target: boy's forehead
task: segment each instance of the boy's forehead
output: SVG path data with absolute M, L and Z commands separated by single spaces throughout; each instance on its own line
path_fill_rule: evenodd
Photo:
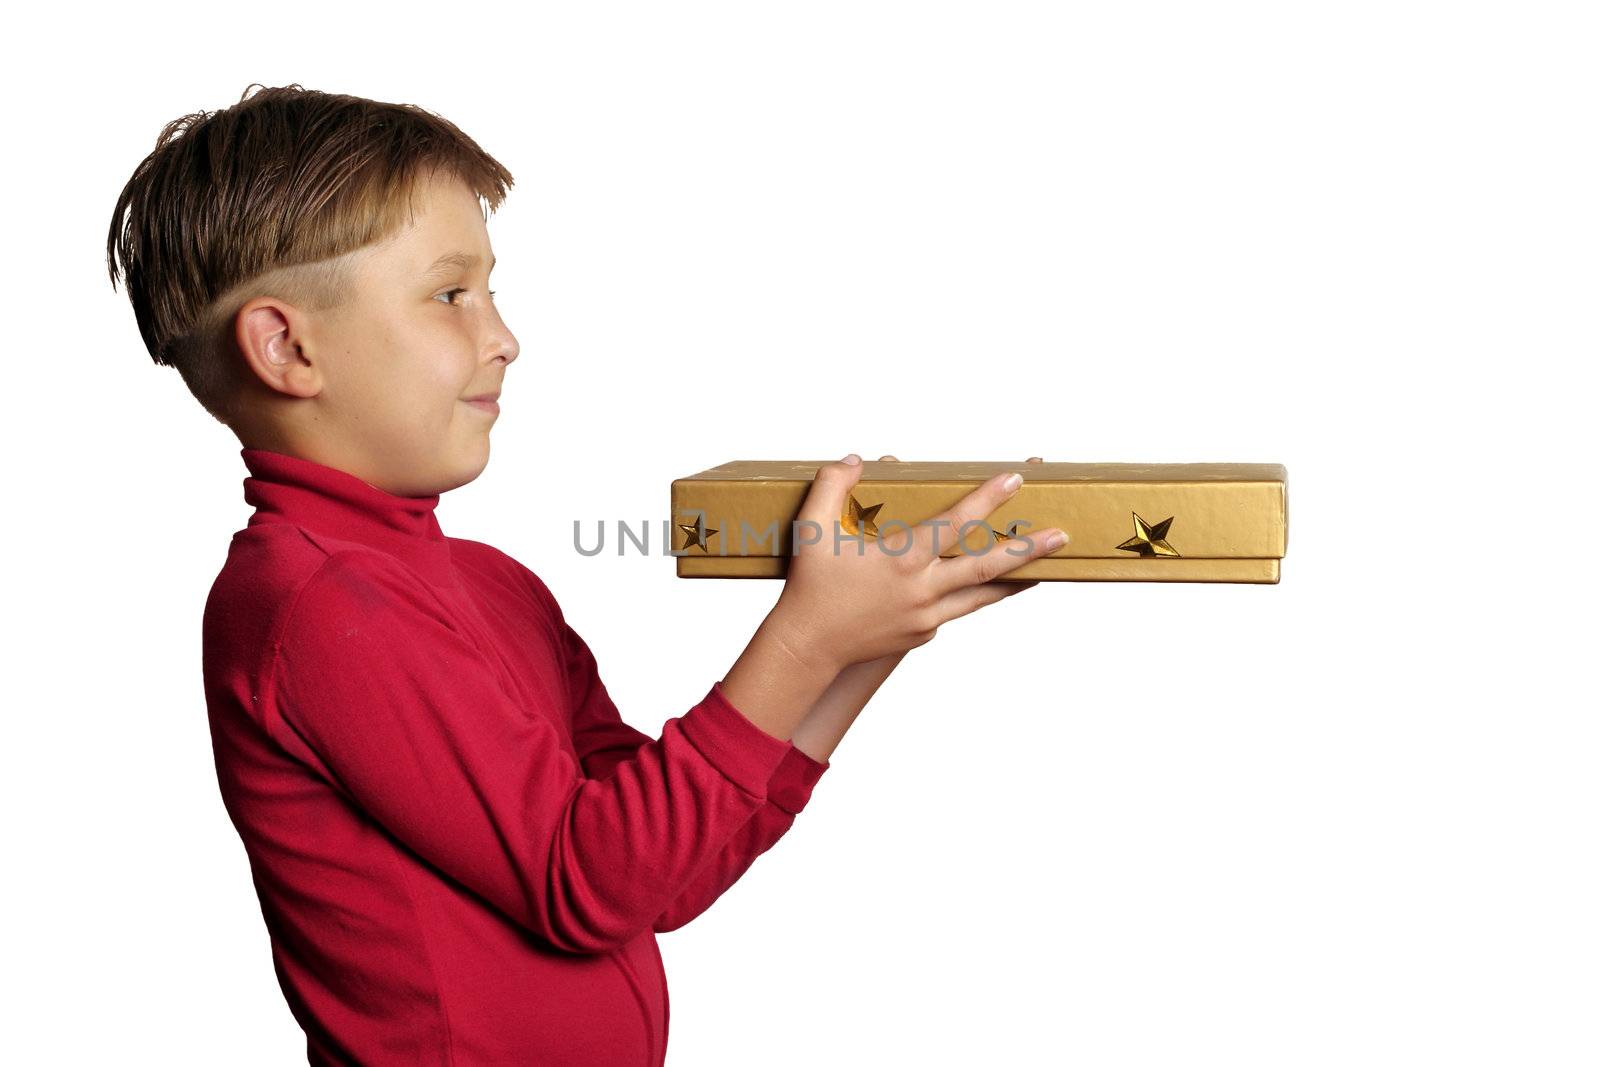
M 383 269 L 402 272 L 419 278 L 457 270 L 473 269 L 486 263 L 492 269 L 494 259 L 478 197 L 463 183 L 453 180 L 429 183 L 417 189 L 415 217 L 388 240 L 373 248 L 373 257 L 381 262 Z
M 483 264 L 483 258 L 476 253 L 459 250 L 443 252 L 422 273 L 428 276 L 443 274 L 455 271 L 472 270 Z M 488 269 L 492 270 L 495 264 L 495 258 L 492 253 L 488 262 Z

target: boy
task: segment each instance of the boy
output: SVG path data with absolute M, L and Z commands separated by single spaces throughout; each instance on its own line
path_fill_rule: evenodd
M 482 472 L 507 372 L 520 353 L 487 288 L 494 259 L 484 223 L 512 183 L 508 172 L 451 123 L 418 108 L 289 87 L 247 93 L 232 109 L 171 122 L 120 195 L 107 244 L 113 284 L 121 271 L 145 344 L 240 441 L 250 518 L 234 538 L 204 608 L 203 678 L 221 795 L 246 848 L 279 981 L 315 1064 L 663 1064 L 668 1030 L 667 988 L 655 937 L 698 916 L 791 826 L 851 721 L 907 650 L 930 640 L 941 623 L 1035 584 L 992 580 L 1054 547 L 940 558 L 925 528 L 881 540 L 897 552 L 838 551 L 828 535 L 797 553 L 779 599 L 731 670 L 655 740 L 623 723 L 591 653 L 534 572 L 487 544 L 444 536 L 434 511 L 440 496 Z M 821 467 L 800 517 L 833 532 L 861 468 L 855 456 Z M 987 516 L 1009 493 L 996 477 L 941 517 L 955 525 Z

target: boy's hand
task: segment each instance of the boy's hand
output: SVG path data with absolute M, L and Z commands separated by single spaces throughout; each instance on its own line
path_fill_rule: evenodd
M 791 742 L 817 762 L 825 762 L 829 759 L 862 710 L 907 654 L 900 650 L 874 659 L 851 664 L 843 669 L 794 731 Z M 1020 589 L 1031 588 L 1039 583 L 1034 581 L 1012 583 Z M 885 454 L 879 461 L 898 462 L 897 457 Z M 1027 463 L 1042 463 L 1042 457 L 1029 457 Z
M 859 691 L 863 691 L 869 696 L 893 672 L 908 650 L 902 650 L 875 659 L 852 664 L 845 668 L 838 683 Z M 1038 579 L 1029 581 L 1008 583 L 1016 586 L 1012 593 L 1031 588 L 1039 584 Z M 880 462 L 899 462 L 896 456 L 887 454 L 880 457 Z M 1033 455 L 1024 462 L 1031 464 L 1043 463 L 1043 457 Z
M 892 657 L 931 641 L 941 624 L 1037 584 L 1033 582 L 994 581 L 997 577 L 1060 546 L 1047 543 L 1053 529 L 947 558 L 937 554 L 959 539 L 963 524 L 985 519 L 1016 490 L 1002 488 L 1006 474 L 996 475 L 945 511 L 911 529 L 893 523 L 875 540 L 840 540 L 837 552 L 833 545 L 848 496 L 860 477 L 861 465 L 837 461 L 821 466 L 798 517 L 805 523 L 796 531 L 817 542 L 802 544 L 797 537 L 785 587 L 768 620 L 785 642 L 827 669 L 839 671 L 853 664 Z

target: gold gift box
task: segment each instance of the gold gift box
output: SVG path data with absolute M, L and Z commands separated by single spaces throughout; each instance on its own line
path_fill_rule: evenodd
M 940 556 L 1007 550 L 1007 542 L 1060 526 L 1070 537 L 1062 548 L 1006 572 L 1004 580 L 1221 582 L 1276 584 L 1287 542 L 1287 471 L 1282 465 L 1245 463 L 1179 463 L 1167 464 L 988 461 L 866 461 L 835 531 L 800 528 L 805 540 L 827 545 L 838 536 L 840 551 L 857 551 L 857 541 L 935 518 L 996 473 L 1015 470 L 1024 476 L 1022 488 L 959 539 L 948 525 L 938 529 Z M 796 530 L 793 524 L 823 462 L 738 460 L 672 482 L 671 548 L 679 577 L 780 578 L 786 574 Z

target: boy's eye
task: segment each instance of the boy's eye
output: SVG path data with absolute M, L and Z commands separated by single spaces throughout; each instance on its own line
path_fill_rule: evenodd
M 462 287 L 456 287 L 436 295 L 436 300 L 438 296 L 446 297 L 446 302 L 454 306 L 455 302 L 453 298 L 454 294 L 467 292 L 468 290 Z M 491 290 L 487 293 L 492 299 L 495 295 L 495 291 Z

